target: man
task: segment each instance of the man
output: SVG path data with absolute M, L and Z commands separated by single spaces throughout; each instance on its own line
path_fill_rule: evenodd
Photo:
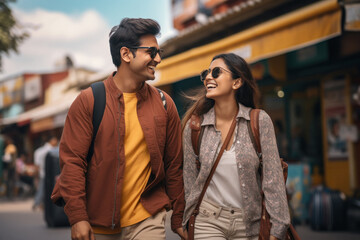
M 54 136 L 49 136 L 46 143 L 35 150 L 34 155 L 34 162 L 36 166 L 39 173 L 39 181 L 37 186 L 37 190 L 35 195 L 34 202 L 32 209 L 35 210 L 40 207 L 43 207 L 44 199 L 44 195 L 45 173 L 45 164 L 46 156 L 48 152 L 56 147 L 58 143 L 58 139 Z
M 54 202 L 64 200 L 66 213 L 70 221 L 72 239 L 144 239 L 165 239 L 165 210 L 173 210 L 171 221 L 172 230 L 179 234 L 182 238 L 186 238 L 181 225 L 184 206 L 184 196 L 182 174 L 182 152 L 180 120 L 174 103 L 170 97 L 164 92 L 167 104 L 166 110 L 158 90 L 144 81 L 155 79 L 155 67 L 161 62 L 160 50 L 156 38 L 160 31 L 160 24 L 150 19 L 133 19 L 125 18 L 119 25 L 112 28 L 109 36 L 110 48 L 113 62 L 118 69 L 104 81 L 106 93 L 106 107 L 94 144 L 94 152 L 91 161 L 86 160 L 92 137 L 92 118 L 94 98 L 90 88 L 83 91 L 70 107 L 60 143 L 60 164 L 62 171 L 58 182 L 54 189 L 52 198 Z

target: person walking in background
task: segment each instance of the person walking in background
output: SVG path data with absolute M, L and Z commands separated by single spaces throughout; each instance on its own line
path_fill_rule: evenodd
M 16 175 L 16 167 L 17 149 L 15 145 L 14 144 L 12 139 L 8 137 L 7 136 L 5 140 L 6 146 L 4 150 L 4 154 L 2 160 L 3 161 L 4 179 L 5 180 L 7 197 L 11 200 L 14 196 L 15 191 Z
M 6 187 L 5 187 L 3 175 L 4 173 L 3 160 L 2 162 L 3 158 L 5 145 L 5 140 L 4 136 L 0 133 L 0 196 L 4 194 L 5 192 Z M 1 127 L 0 129 L 1 131 Z
M 201 74 L 205 89 L 186 113 L 183 120 L 184 180 L 186 206 L 184 212 L 184 218 L 183 225 L 186 226 L 198 202 L 203 187 L 221 147 L 225 140 L 231 125 L 235 128 L 234 132 L 229 134 L 230 140 L 222 155 L 204 195 L 195 223 L 194 235 L 196 239 L 258 239 L 262 206 L 261 189 L 265 193 L 266 208 L 270 215 L 271 227 L 271 239 L 283 239 L 290 221 L 289 212 L 281 164 L 279 157 L 272 121 L 266 112 L 261 110 L 259 116 L 259 127 L 262 150 L 263 179 L 261 183 L 259 169 L 260 161 L 252 143 L 247 123 L 250 121 L 250 110 L 256 107 L 255 101 L 258 89 L 246 61 L 234 53 L 215 55 L 208 70 L 204 70 Z M 201 138 L 198 160 L 193 148 L 191 124 L 193 115 L 200 117 L 203 134 Z
M 35 210 L 40 207 L 41 208 L 43 208 L 44 196 L 45 173 L 45 162 L 47 153 L 53 149 L 58 145 L 58 138 L 54 136 L 50 136 L 49 138 L 48 136 L 47 142 L 42 146 L 35 150 L 34 155 L 34 163 L 37 167 L 39 175 L 37 190 L 35 195 L 34 202 L 32 209 Z
M 27 153 L 23 150 L 19 155 L 19 156 L 16 160 L 16 177 L 17 193 L 18 197 L 20 195 L 24 197 L 25 197 L 29 196 L 33 194 L 34 186 L 34 178 L 36 177 L 37 173 L 37 169 L 35 165 L 31 163 Z
M 187 238 L 182 228 L 182 220 L 184 205 L 182 166 L 181 124 L 174 102 L 166 93 L 160 92 L 145 81 L 155 79 L 155 68 L 161 61 L 161 53 L 156 38 L 160 31 L 160 26 L 156 21 L 149 19 L 136 19 L 124 18 L 119 25 L 112 28 L 109 35 L 110 48 L 113 62 L 117 70 L 103 82 L 106 94 L 106 104 L 103 116 L 95 139 L 92 158 L 87 161 L 88 154 L 92 139 L 93 130 L 92 121 L 94 98 L 91 87 L 82 91 L 69 109 L 60 144 L 60 156 L 61 174 L 51 197 L 55 203 L 65 203 L 64 209 L 69 219 L 72 239 L 157 239 L 165 239 L 165 222 L 166 210 L 172 209 L 171 228 L 183 238 Z

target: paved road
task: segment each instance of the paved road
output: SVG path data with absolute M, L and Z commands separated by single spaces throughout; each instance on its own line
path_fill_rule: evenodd
M 7 202 L 0 198 L 0 240 L 66 240 L 70 239 L 70 228 L 52 228 L 54 229 L 47 228 L 43 218 L 42 212 L 38 211 L 34 212 L 31 210 L 32 200 L 19 200 L 12 202 Z M 360 232 L 355 233 L 347 232 L 316 232 L 312 231 L 306 226 L 298 226 L 297 230 L 302 240 L 360 240 Z M 179 240 L 178 236 L 171 232 L 169 224 L 169 216 L 167 219 L 166 228 L 167 240 Z
M 43 214 L 40 210 L 33 212 L 31 208 L 33 202 L 31 199 L 25 200 L 17 200 L 13 202 L 7 202 L 2 199 L 0 202 L 0 240 L 66 240 L 70 239 L 70 227 L 54 228 L 47 228 L 45 221 L 43 219 Z M 166 232 L 167 240 L 176 240 L 180 239 L 177 235 L 172 232 L 170 228 L 169 221 L 167 221 L 166 224 Z M 168 214 L 167 220 L 171 217 Z

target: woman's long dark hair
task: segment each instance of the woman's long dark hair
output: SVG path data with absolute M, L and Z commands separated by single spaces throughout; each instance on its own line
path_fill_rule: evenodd
M 227 53 L 225 54 L 220 54 L 215 56 L 212 60 L 213 61 L 217 59 L 222 59 L 225 63 L 232 74 L 232 79 L 241 78 L 242 82 L 242 86 L 237 90 L 235 94 L 236 102 L 240 103 L 246 107 L 255 108 L 257 107 L 258 95 L 259 91 L 256 83 L 252 75 L 249 67 L 246 61 L 241 57 L 235 54 L 231 53 Z M 184 129 L 186 124 L 193 114 L 200 116 L 204 114 L 210 110 L 214 105 L 215 101 L 206 97 L 206 90 L 205 88 L 195 96 L 189 98 L 194 102 L 192 106 L 188 109 L 183 118 L 182 123 L 182 128 Z

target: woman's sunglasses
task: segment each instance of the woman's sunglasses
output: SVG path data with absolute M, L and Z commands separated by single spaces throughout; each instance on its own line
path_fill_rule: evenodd
M 215 79 L 219 77 L 222 72 L 223 71 L 227 71 L 225 72 L 231 73 L 230 71 L 225 69 L 221 67 L 215 67 L 212 69 L 207 69 L 202 71 L 200 75 L 201 81 L 205 81 L 206 78 L 209 73 L 211 73 L 212 77 Z
M 158 49 L 155 47 L 129 47 L 127 48 L 134 49 L 148 49 L 148 51 L 147 52 L 151 55 L 149 56 L 153 59 L 155 58 L 158 53 L 161 59 L 163 51 L 163 49 Z

